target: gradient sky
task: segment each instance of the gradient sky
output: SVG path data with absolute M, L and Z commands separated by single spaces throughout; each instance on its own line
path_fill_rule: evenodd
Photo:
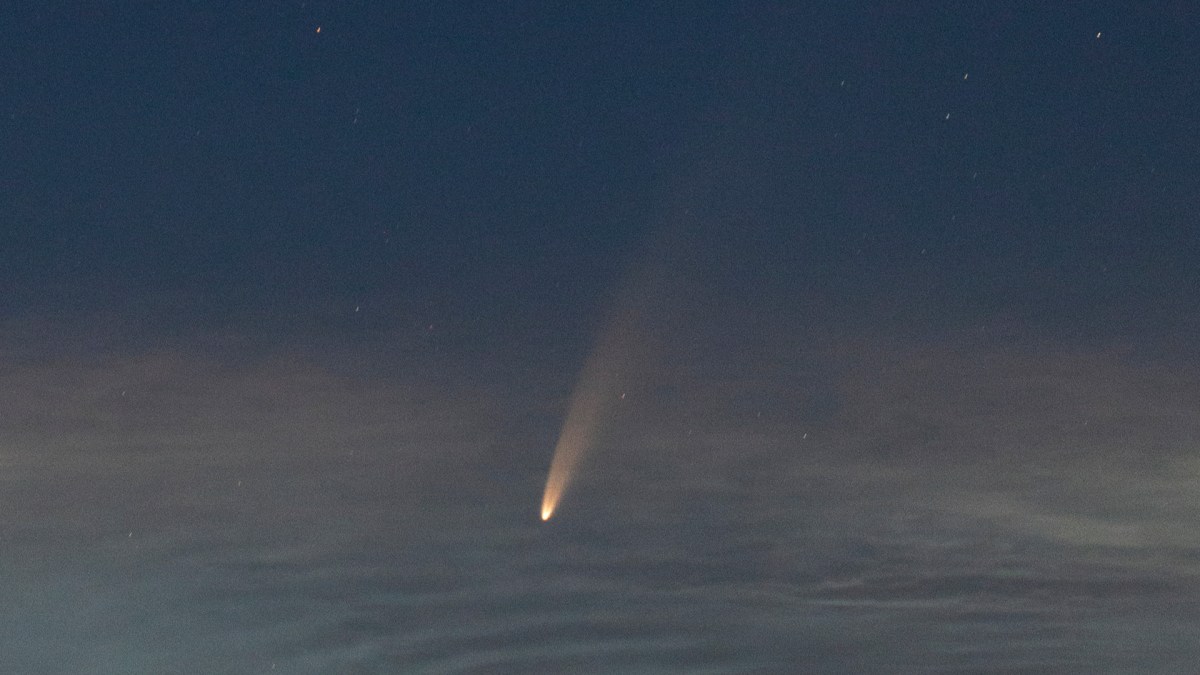
M 1192 3 L 605 3 L 205 2 L 14 4 L 0 8 L 0 569 L 0 671 L 29 673 L 458 672 L 1181 672 L 1200 659 L 1200 606 L 1198 322 L 1200 177 L 1200 15 Z M 619 388 L 554 520 L 538 519 L 545 473 L 584 364 L 597 353 Z

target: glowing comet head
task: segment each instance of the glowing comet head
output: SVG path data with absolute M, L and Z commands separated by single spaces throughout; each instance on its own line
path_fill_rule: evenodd
M 553 513 L 553 506 L 548 504 L 543 504 L 541 512 L 541 517 L 542 521 L 548 521 Z

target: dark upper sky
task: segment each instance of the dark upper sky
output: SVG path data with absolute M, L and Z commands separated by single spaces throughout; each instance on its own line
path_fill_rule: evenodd
M 1190 4 L 876 3 L 852 9 L 833 3 L 659 4 L 195 2 L 163 5 L 92 3 L 4 10 L 0 210 L 7 303 L 117 305 L 153 289 L 219 308 L 327 299 L 346 304 L 423 297 L 457 312 L 503 287 L 504 302 L 557 286 L 565 305 L 613 283 L 615 271 L 682 193 L 702 191 L 714 225 L 695 244 L 710 255 L 759 270 L 773 281 L 819 266 L 821 279 L 849 287 L 863 282 L 862 271 L 956 288 L 1022 288 L 1068 283 L 1106 291 L 1194 282 L 1195 229 L 1200 56 Z

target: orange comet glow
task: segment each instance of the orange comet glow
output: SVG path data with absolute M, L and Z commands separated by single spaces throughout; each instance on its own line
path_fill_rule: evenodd
M 601 333 L 593 350 L 580 373 L 565 421 L 555 448 L 548 475 L 541 510 L 542 521 L 548 520 L 552 516 L 584 459 L 612 421 L 617 408 L 628 404 L 625 395 L 635 376 L 644 378 L 649 343 L 645 325 L 649 314 L 661 316 L 662 312 L 651 303 L 658 298 L 650 290 L 662 288 L 662 282 L 644 272 L 631 278 L 617 304 L 617 311 Z
M 613 377 L 610 370 L 599 367 L 600 362 L 610 362 L 602 356 L 606 350 L 600 349 L 589 361 L 579 379 L 568 414 L 555 449 L 546 484 L 541 509 L 542 521 L 548 520 L 553 514 L 586 451 L 593 443 L 599 422 L 610 405 L 605 394 L 614 388 Z
M 671 274 L 679 252 L 689 250 L 683 243 L 683 220 L 649 243 L 640 262 L 632 267 L 617 295 L 613 310 L 579 376 L 550 466 L 541 507 L 541 519 L 546 522 L 552 517 L 585 457 L 611 424 L 617 408 L 628 405 L 625 393 L 636 381 L 646 379 L 655 351 L 654 327 L 661 328 L 669 324 L 682 295 L 676 274 Z

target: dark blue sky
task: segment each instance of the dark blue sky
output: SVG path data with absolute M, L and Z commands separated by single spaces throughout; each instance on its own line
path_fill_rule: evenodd
M 19 297 L 106 304 L 151 291 L 182 293 L 205 304 L 311 301 L 368 302 L 387 297 L 440 297 L 460 308 L 502 286 L 515 297 L 556 286 L 574 303 L 579 288 L 602 289 L 679 194 L 701 189 L 715 215 L 697 247 L 776 280 L 819 265 L 821 279 L 846 287 L 862 283 L 861 272 L 961 289 L 1072 284 L 1091 290 L 1194 283 L 1196 190 L 1200 52 L 1191 29 L 1198 16 L 1185 4 L 912 3 L 847 6 L 803 3 L 657 4 L 192 3 L 159 5 L 102 3 L 5 10 L 2 152 L 6 158 L 0 185 L 4 278 Z

